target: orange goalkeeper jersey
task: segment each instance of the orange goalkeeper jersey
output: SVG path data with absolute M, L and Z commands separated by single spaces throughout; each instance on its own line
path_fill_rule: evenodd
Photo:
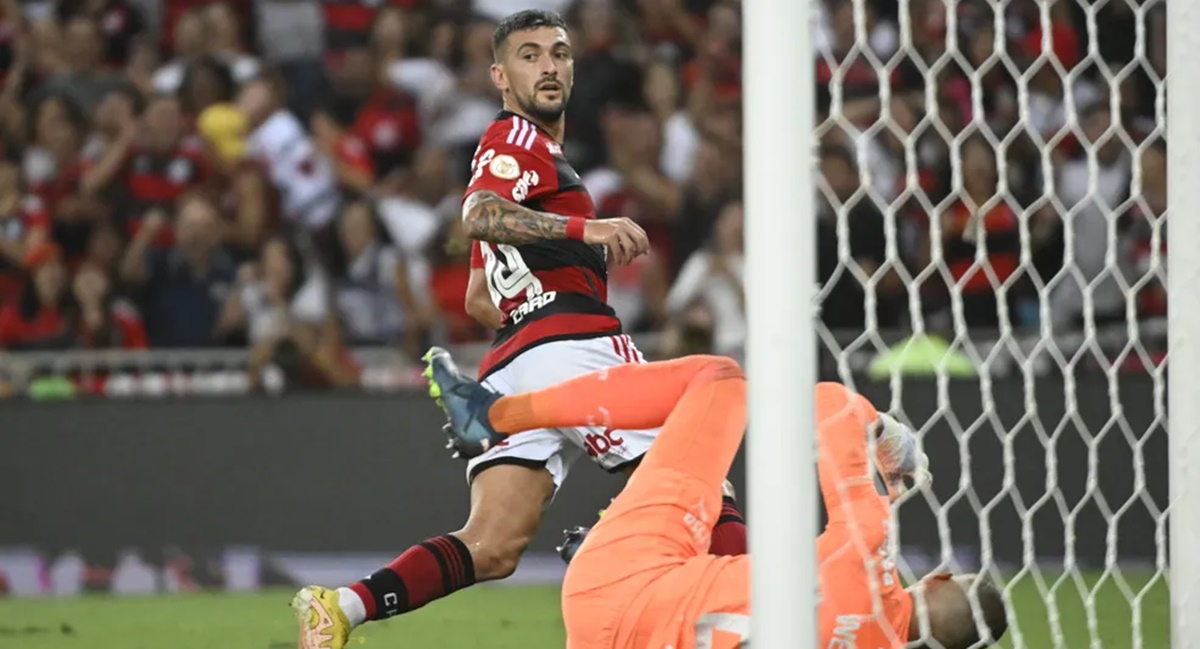
M 906 645 L 913 608 L 912 598 L 902 585 L 897 572 L 890 534 L 891 510 L 888 498 L 878 494 L 868 459 L 868 445 L 864 430 L 878 418 L 877 412 L 868 400 L 836 383 L 822 383 L 817 386 L 816 401 L 819 453 L 818 469 L 820 484 L 829 520 L 817 543 L 822 600 L 819 609 L 820 647 L 824 649 L 898 649 Z

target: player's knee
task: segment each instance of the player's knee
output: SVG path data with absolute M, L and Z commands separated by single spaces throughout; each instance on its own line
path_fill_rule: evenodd
M 483 571 L 489 579 L 504 579 L 510 576 L 515 572 L 524 551 L 528 545 L 528 541 L 518 544 L 502 544 L 489 548 L 483 553 L 481 558 L 476 560 L 478 570 L 482 567 Z
M 514 573 L 522 555 L 532 540 L 532 536 L 519 535 L 510 537 L 497 537 L 483 538 L 466 543 L 471 553 L 477 581 L 505 579 Z
M 695 356 L 695 362 L 698 366 L 691 384 L 695 385 L 729 379 L 745 380 L 744 374 L 738 363 L 729 357 L 712 355 Z

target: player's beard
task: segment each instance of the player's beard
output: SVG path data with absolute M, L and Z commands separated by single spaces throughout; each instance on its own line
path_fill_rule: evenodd
M 570 89 L 562 84 L 560 91 L 560 97 L 553 101 L 543 100 L 538 97 L 539 90 L 535 89 L 530 95 L 519 99 L 518 105 L 528 116 L 541 123 L 548 124 L 556 121 L 564 114 L 570 95 Z

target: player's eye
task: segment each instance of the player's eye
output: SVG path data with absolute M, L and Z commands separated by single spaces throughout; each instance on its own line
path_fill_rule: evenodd
M 563 51 L 559 51 L 556 55 L 557 58 L 561 60 L 566 60 L 571 58 L 570 53 Z
M 537 57 L 535 53 L 530 52 L 523 55 L 523 60 L 530 62 L 536 61 Z

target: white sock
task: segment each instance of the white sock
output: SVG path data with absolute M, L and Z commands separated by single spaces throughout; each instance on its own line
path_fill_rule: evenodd
M 351 627 L 357 627 L 366 621 L 367 614 L 364 603 L 356 592 L 347 587 L 338 587 L 339 606 L 346 617 Z

